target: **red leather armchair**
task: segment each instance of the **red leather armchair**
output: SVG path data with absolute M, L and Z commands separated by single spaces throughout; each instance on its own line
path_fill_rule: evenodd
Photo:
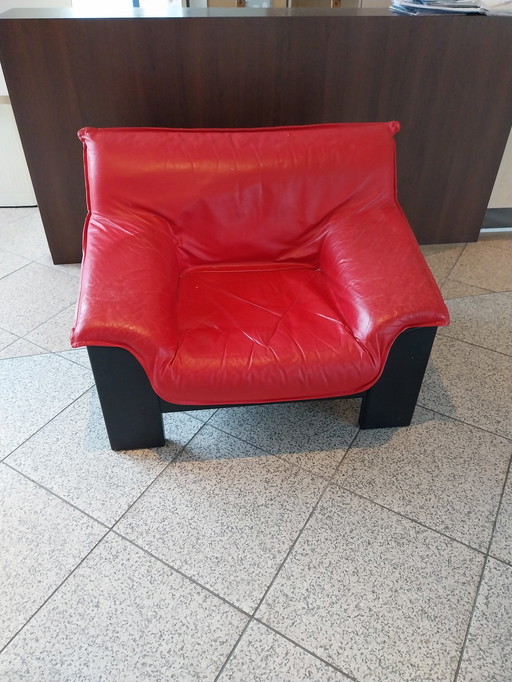
M 88 209 L 84 235 L 84 255 L 76 323 L 71 336 L 74 347 L 87 345 L 111 443 L 114 450 L 156 446 L 164 443 L 161 412 L 171 410 L 362 395 L 360 423 L 363 428 L 406 425 L 410 422 L 437 326 L 449 323 L 447 309 L 396 199 L 395 134 L 400 126 L 393 122 L 248 129 L 189 130 L 185 129 L 82 129 Z

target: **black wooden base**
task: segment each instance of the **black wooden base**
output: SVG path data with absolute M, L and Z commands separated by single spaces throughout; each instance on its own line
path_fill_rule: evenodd
M 132 354 L 122 348 L 90 346 L 88 350 L 111 447 L 115 450 L 161 447 L 165 442 L 162 418 L 162 412 L 232 407 L 237 405 L 176 405 L 160 399 L 154 391 L 142 366 Z M 398 336 L 391 349 L 383 373 L 377 383 L 366 392 L 357 396 L 342 396 L 346 398 L 362 397 L 359 425 L 364 429 L 406 426 L 410 424 L 437 328 L 436 327 L 409 329 Z
M 376 384 L 366 392 L 363 398 L 359 419 L 359 423 L 362 429 L 397 427 L 410 425 L 437 329 L 436 327 L 408 329 L 398 336 L 391 348 L 382 374 Z
M 91 346 L 88 351 L 111 447 L 115 450 L 123 450 L 159 447 L 165 444 L 163 421 L 158 398 L 151 385 L 144 370 L 136 358 L 128 351 L 118 348 Z

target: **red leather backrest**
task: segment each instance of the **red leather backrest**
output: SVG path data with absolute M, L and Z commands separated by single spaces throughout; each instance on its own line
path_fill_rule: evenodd
M 135 128 L 100 129 L 84 128 L 78 134 L 84 144 L 87 193 L 90 212 L 118 222 L 137 219 L 147 222 L 149 231 L 153 215 L 168 222 L 174 234 L 182 267 L 231 262 L 284 261 L 315 262 L 318 252 L 322 219 L 347 206 L 351 210 L 396 202 L 394 135 L 399 128 L 398 122 L 384 123 L 336 124 L 250 129 L 218 129 L 214 130 Z

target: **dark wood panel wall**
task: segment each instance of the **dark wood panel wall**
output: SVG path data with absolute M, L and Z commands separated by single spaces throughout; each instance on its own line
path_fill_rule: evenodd
M 456 242 L 477 239 L 512 122 L 512 18 L 461 16 L 394 17 L 385 11 L 343 10 L 310 11 L 298 10 L 189 12 L 184 17 L 154 18 L 59 18 L 17 18 L 13 11 L 0 20 L 0 55 L 54 262 L 77 262 L 81 256 L 81 233 L 85 211 L 81 149 L 75 133 L 82 126 L 244 127 L 342 121 L 400 120 L 403 128 L 397 137 L 399 198 L 420 243 Z

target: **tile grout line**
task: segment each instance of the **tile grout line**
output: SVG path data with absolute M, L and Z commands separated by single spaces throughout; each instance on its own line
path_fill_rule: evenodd
M 438 415 L 452 420 L 483 432 L 492 435 L 496 437 L 502 438 L 508 441 L 512 441 L 512 436 L 509 436 L 486 429 L 479 425 L 474 424 L 466 421 L 458 417 L 441 412 L 429 406 L 419 402 L 419 398 L 416 406 L 426 410 L 428 410 Z
M 453 264 L 446 277 L 445 282 L 443 282 L 443 285 L 450 277 L 460 259 L 465 251 L 467 247 L 469 242 L 466 242 L 460 252 Z
M 86 390 L 62 408 L 59 412 L 54 415 L 46 422 L 42 426 L 38 428 L 20 443 L 17 445 L 9 452 L 0 459 L 0 462 L 6 462 L 7 458 L 13 454 L 23 445 L 34 436 L 40 432 L 44 428 L 52 422 L 68 408 L 84 396 L 88 392 L 95 387 L 93 382 Z M 84 371 L 88 371 L 87 368 L 82 367 Z M 29 356 L 32 357 L 39 357 L 39 355 L 35 356 Z
M 245 629 L 247 629 L 248 625 L 254 620 L 258 622 L 263 622 L 256 618 L 256 614 L 276 580 L 303 533 L 313 515 L 317 509 L 331 483 L 331 482 L 324 479 L 325 483 L 324 487 L 301 529 L 285 555 L 283 560 L 276 570 L 272 579 L 263 594 L 252 614 L 250 620 Z M 225 660 L 214 681 L 218 682 L 222 674 L 235 652 L 241 640 L 244 633 L 242 633 Z M 352 445 L 359 432 L 359 428 L 346 449 L 345 456 Z
M 511 455 L 508 465 L 498 505 L 487 549 L 487 555 L 493 558 L 499 559 L 491 554 L 492 544 L 501 509 L 507 486 L 507 484 L 510 478 L 512 482 L 512 457 Z M 501 562 L 508 564 L 509 562 L 505 560 Z
M 0 465 L 3 464 L 33 483 L 38 487 L 44 490 L 67 505 L 75 509 L 103 527 L 106 531 L 87 553 L 50 594 L 46 598 L 0 650 L 0 655 L 53 596 L 69 579 L 88 557 L 111 532 L 139 549 L 178 573 L 191 582 L 195 582 L 193 579 L 180 571 L 169 565 L 157 557 L 114 530 L 115 526 L 156 480 L 176 458 L 174 458 L 167 463 L 157 477 L 152 481 L 113 525 L 109 526 L 87 513 L 30 478 L 4 461 L 0 461 Z M 205 587 L 196 582 L 197 586 L 202 588 L 244 614 L 250 616 L 234 605 L 230 604 L 226 600 L 212 592 Z M 183 448 L 181 448 L 176 456 L 177 457 L 191 440 L 205 426 L 204 422 L 199 429 Z M 91 387 L 64 409 L 68 407 L 94 387 Z M 17 450 L 23 443 L 13 450 L 8 456 Z M 59 415 L 55 415 L 49 423 Z
M 483 564 L 473 603 L 464 638 L 460 650 L 457 666 L 453 678 L 453 682 L 457 682 L 458 677 L 463 659 L 465 651 L 475 612 L 482 583 L 488 560 L 488 555 L 485 555 Z
M 419 520 L 408 516 L 368 497 L 352 490 L 336 481 L 331 483 L 348 493 L 377 506 L 387 511 L 427 530 L 445 538 L 481 555 L 486 556 L 486 550 L 481 550 L 443 532 L 430 526 Z
M 5 650 L 13 641 L 25 628 L 57 592 L 69 579 L 90 555 L 95 550 L 111 531 L 107 527 L 105 532 L 101 537 L 59 584 L 44 600 L 34 612 L 23 624 L 0 650 L 0 656 Z
M 190 443 L 203 429 L 206 425 L 206 422 L 201 422 L 197 420 L 201 425 L 200 427 L 191 437 L 177 452 L 164 466 L 160 472 L 156 476 L 127 508 L 115 522 L 110 529 L 120 535 L 119 531 L 115 531 L 115 526 L 119 524 L 126 515 L 138 502 L 141 498 L 156 482 L 164 473 L 169 468 L 171 464 L 177 460 Z
M 35 357 L 45 355 L 56 354 L 52 351 L 50 351 L 29 340 L 24 337 L 18 337 L 16 340 L 10 343 L 2 349 L 1 348 L 0 353 L 3 353 L 3 351 L 7 350 L 13 345 L 19 341 L 25 341 L 39 348 L 44 352 L 40 353 L 30 353 L 22 355 L 18 355 L 8 356 L 0 358 L 0 360 L 10 360 L 22 358 Z M 63 352 L 62 350 L 57 352 Z
M 107 530 L 111 530 L 112 527 L 85 511 L 57 493 L 18 469 L 16 467 L 4 460 L 0 464 L 8 467 L 12 471 L 18 474 L 39 488 L 50 494 L 53 497 L 64 503 L 70 507 L 84 515 L 94 522 L 99 524 Z
M 30 259 L 29 262 L 23 264 L 6 273 L 5 274 L 0 276 L 0 280 L 2 280 L 12 274 L 18 271 L 22 268 L 25 267 L 31 263 Z M 13 255 L 15 256 L 19 254 L 14 254 L 4 250 L 5 249 L 0 249 L 0 252 L 8 253 L 9 255 Z M 21 258 L 23 257 L 21 256 L 17 256 Z
M 254 615 L 250 621 L 260 624 L 296 646 L 297 647 L 337 672 L 338 672 L 354 682 L 359 682 L 356 677 L 331 663 L 317 654 L 313 651 L 308 649 L 291 638 L 270 625 L 266 623 Z
M 175 566 L 156 555 L 133 540 L 111 527 L 108 531 L 136 548 L 140 551 L 149 556 L 154 560 L 176 573 L 200 589 L 207 592 L 220 601 L 239 612 L 250 620 L 252 619 L 251 614 L 208 587 L 204 585 L 194 578 Z
M 495 353 L 508 358 L 512 357 L 512 353 L 508 353 L 483 346 L 470 341 L 453 336 L 449 335 L 449 331 L 445 331 L 445 329 L 449 330 L 449 326 L 441 329 L 444 329 L 440 335 L 440 338 L 449 338 L 450 340 L 454 340 L 460 343 L 464 343 L 470 346 L 484 350 L 487 352 Z M 466 298 L 472 298 L 471 296 Z

